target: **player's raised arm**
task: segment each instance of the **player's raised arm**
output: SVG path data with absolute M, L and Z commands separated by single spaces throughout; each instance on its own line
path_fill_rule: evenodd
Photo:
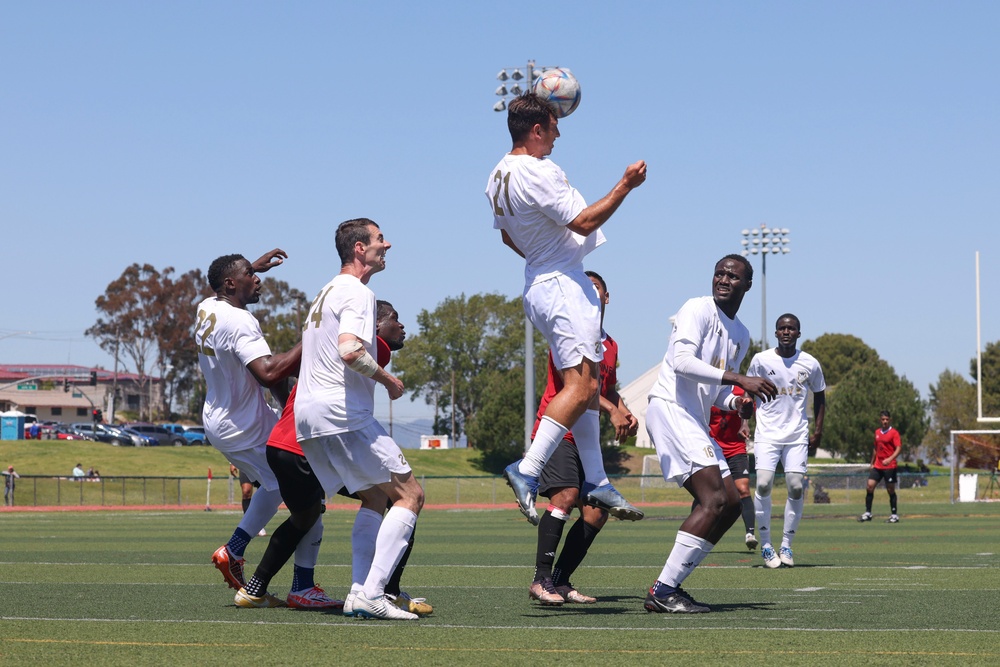
M 633 189 L 637 188 L 645 181 L 647 169 L 645 161 L 640 160 L 627 168 L 623 176 L 610 192 L 601 199 L 585 208 L 572 222 L 567 225 L 568 229 L 581 235 L 587 236 L 595 231 L 609 219 Z

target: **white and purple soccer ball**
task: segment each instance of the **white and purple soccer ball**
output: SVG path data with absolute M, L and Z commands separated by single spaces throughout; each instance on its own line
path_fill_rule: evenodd
M 547 102 L 553 109 L 557 118 L 565 118 L 574 112 L 580 104 L 581 98 L 581 89 L 578 81 L 568 68 L 553 68 L 545 71 L 535 82 L 533 92 L 540 98 Z

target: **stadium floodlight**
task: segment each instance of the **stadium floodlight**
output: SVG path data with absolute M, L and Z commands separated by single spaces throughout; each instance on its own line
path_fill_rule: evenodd
M 497 79 L 503 82 L 509 79 L 506 69 L 502 69 L 497 75 Z
M 514 84 L 510 90 L 511 95 L 517 96 L 521 95 L 524 91 L 519 84 Z
M 501 112 L 506 109 L 506 105 L 503 99 L 494 104 L 492 109 L 497 112 Z
M 766 258 L 768 254 L 777 255 L 787 254 L 791 252 L 788 228 L 768 228 L 766 224 L 761 224 L 759 229 L 743 229 L 741 243 L 743 248 L 741 253 L 744 257 L 760 255 L 762 263 L 761 268 L 762 319 L 761 340 L 762 349 L 767 349 L 767 329 L 768 325 L 766 313 Z
M 495 95 L 500 96 L 502 97 L 507 95 L 508 91 L 505 85 L 501 85 L 496 89 L 495 94 Z
M 524 76 L 520 70 L 515 68 L 511 75 L 511 78 L 516 81 L 518 81 L 524 78 Z M 530 72 L 530 67 L 529 70 Z

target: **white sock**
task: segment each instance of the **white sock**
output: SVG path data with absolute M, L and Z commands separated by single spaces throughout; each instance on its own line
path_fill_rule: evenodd
M 674 587 L 678 587 L 711 550 L 713 545 L 706 540 L 679 530 L 675 539 L 675 543 L 658 579 L 662 583 Z
M 783 537 L 781 546 L 786 547 L 790 549 L 798 526 L 802 517 L 804 501 L 804 497 L 796 500 L 789 498 L 786 500 L 784 524 L 783 525 Z
M 270 491 L 259 487 L 254 493 L 246 512 L 239 523 L 238 527 L 245 531 L 251 538 L 256 537 L 259 533 L 275 515 L 282 500 L 279 490 Z
M 294 559 L 294 565 L 304 568 L 311 569 L 315 569 L 318 559 L 318 555 L 324 529 L 321 515 L 312 527 L 302 538 L 296 548 Z
M 351 593 L 360 592 L 369 573 L 376 550 L 376 540 L 383 518 L 378 512 L 365 508 L 359 508 L 352 531 L 352 580 Z
M 603 464 L 603 459 L 600 448 L 600 431 L 599 412 L 595 410 L 587 410 L 577 421 L 572 428 L 574 439 L 577 445 L 577 449 L 585 475 L 585 481 L 596 486 L 600 486 L 609 483 Z
M 544 415 L 540 422 L 534 438 L 528 450 L 519 464 L 518 469 L 522 474 L 531 477 L 537 478 L 548 460 L 569 429 L 550 418 Z
M 760 544 L 764 546 L 771 544 L 770 526 L 772 505 L 772 500 L 770 495 L 761 498 L 755 491 L 754 495 L 755 517 Z
M 408 509 L 393 505 L 386 514 L 378 533 L 374 557 L 363 588 L 365 597 L 371 600 L 381 597 L 384 593 L 385 584 L 389 579 L 406 549 L 417 520 L 417 514 Z

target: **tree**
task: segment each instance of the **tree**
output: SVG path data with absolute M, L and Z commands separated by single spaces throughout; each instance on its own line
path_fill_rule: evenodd
M 823 334 L 814 340 L 806 341 L 801 344 L 801 349 L 810 354 L 820 361 L 828 387 L 834 387 L 850 372 L 856 367 L 868 365 L 879 360 L 879 355 L 875 350 L 867 345 L 858 337 L 846 334 Z
M 987 343 L 981 356 L 982 370 L 982 408 L 984 417 L 1000 417 L 1000 342 Z M 977 378 L 977 361 L 974 357 L 970 362 L 970 374 L 973 379 Z
M 162 321 L 170 310 L 170 305 L 164 295 L 163 281 L 174 269 L 169 268 L 162 274 L 149 264 L 141 265 L 135 263 L 125 269 L 120 277 L 109 283 L 105 293 L 95 300 L 96 309 L 102 314 L 93 326 L 86 330 L 85 334 L 94 338 L 102 349 L 113 355 L 118 348 L 134 363 L 141 395 L 145 395 L 149 380 L 147 369 L 156 351 L 158 332 L 163 326 Z M 140 403 L 139 417 L 144 418 L 150 416 L 150 405 Z
M 891 366 L 881 359 L 857 366 L 848 372 L 835 387 L 827 389 L 827 406 L 823 437 L 823 446 L 838 455 L 857 461 L 869 460 L 872 454 L 873 436 L 879 412 L 884 409 L 890 411 L 894 427 L 900 432 L 903 448 L 900 458 L 906 458 L 923 439 L 927 429 L 927 418 L 924 403 L 915 388 L 905 377 L 899 378 Z
M 520 298 L 510 299 L 498 294 L 480 294 L 466 298 L 464 294 L 459 297 L 445 299 L 433 312 L 421 311 L 417 318 L 419 333 L 406 341 L 406 346 L 392 357 L 396 374 L 415 398 L 421 395 L 428 405 L 434 405 L 436 414 L 445 411 L 455 418 L 456 434 L 465 432 L 465 425 L 483 404 L 494 378 L 492 372 L 511 373 L 523 367 L 523 312 Z M 512 405 L 513 410 L 520 411 L 523 404 L 523 389 L 520 403 Z M 477 446 L 475 439 L 470 437 L 469 446 Z M 452 389 L 453 385 L 455 398 L 452 406 Z
M 925 436 L 922 443 L 928 457 L 938 460 L 943 458 L 950 444 L 952 430 L 970 430 L 978 428 L 976 420 L 976 403 L 975 386 L 958 373 L 946 370 L 940 374 L 937 384 L 929 388 L 929 405 L 931 418 L 930 427 Z
M 302 327 L 310 305 L 304 293 L 289 286 L 287 282 L 281 280 L 267 279 L 263 286 L 260 302 L 252 307 L 252 312 L 260 323 L 262 331 L 272 352 L 282 352 L 288 350 L 301 340 Z
M 197 348 L 192 344 L 192 335 L 197 319 L 197 304 L 214 294 L 199 269 L 194 269 L 183 274 L 174 281 L 169 281 L 169 275 L 163 286 L 164 291 L 169 294 L 171 316 L 162 318 L 161 325 L 157 329 L 157 343 L 162 367 L 166 368 L 163 375 L 165 411 L 172 412 L 173 406 L 179 406 L 187 416 L 199 416 L 205 395 L 204 383 L 198 364 Z

